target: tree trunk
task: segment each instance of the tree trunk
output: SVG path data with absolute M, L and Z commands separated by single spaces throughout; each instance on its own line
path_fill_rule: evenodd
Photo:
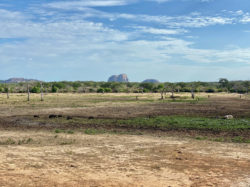
M 164 91 L 162 91 L 161 94 L 161 100 L 165 99 L 164 98 Z
M 41 82 L 41 89 L 40 87 L 41 95 L 41 101 L 44 101 L 43 96 L 43 86 Z
M 195 99 L 195 95 L 193 91 L 192 91 L 191 95 L 192 93 L 192 99 Z
M 28 98 L 27 96 L 27 101 L 30 101 L 30 97 L 29 84 L 27 86 L 27 92 Z
M 7 99 L 9 99 L 9 88 L 7 88 Z
M 192 99 L 195 99 L 195 95 L 194 90 L 192 87 L 191 94 Z

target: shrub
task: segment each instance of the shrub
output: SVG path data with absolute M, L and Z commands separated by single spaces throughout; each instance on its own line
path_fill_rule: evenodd
M 54 85 L 52 87 L 52 91 L 51 89 L 52 93 L 54 93 L 58 92 L 59 88 Z
M 36 87 L 34 87 L 29 91 L 32 93 L 40 93 L 40 88 L 35 86 Z
M 108 93 L 112 92 L 112 89 L 110 88 L 105 88 L 104 91 Z
M 206 91 L 208 93 L 214 93 L 215 92 L 215 88 L 207 88 Z
M 97 91 L 97 93 L 104 93 L 104 89 L 103 88 L 99 88 Z

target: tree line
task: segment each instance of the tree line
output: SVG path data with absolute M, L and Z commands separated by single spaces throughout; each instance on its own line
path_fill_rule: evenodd
M 111 82 L 106 82 L 78 81 L 72 82 L 68 81 L 54 82 L 40 82 L 18 83 L 0 84 L 0 93 L 27 93 L 27 88 L 30 93 L 41 93 L 41 91 L 45 93 L 146 93 L 181 92 L 189 92 L 193 93 L 197 92 L 216 93 L 221 92 L 238 93 L 242 94 L 244 93 L 248 93 L 250 89 L 250 81 L 229 81 L 225 78 L 221 78 L 218 82 L 182 82 L 172 83 L 168 82 L 160 83 L 145 83 L 131 82 L 127 83 Z

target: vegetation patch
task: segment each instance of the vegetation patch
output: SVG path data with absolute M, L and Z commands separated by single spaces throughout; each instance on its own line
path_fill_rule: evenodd
M 34 141 L 33 140 L 32 138 L 26 138 L 19 140 L 15 140 L 11 138 L 6 139 L 8 140 L 2 140 L 0 141 L 0 145 L 19 145 L 28 144 Z
M 178 129 L 199 130 L 203 130 L 226 131 L 233 131 L 237 130 L 238 131 L 243 130 L 250 131 L 250 119 L 233 119 L 229 120 L 225 119 L 221 119 L 201 117 L 195 117 L 173 116 L 160 116 L 156 117 L 143 117 L 127 119 L 92 119 L 90 120 L 86 118 L 75 118 L 70 122 L 84 125 L 88 124 L 109 126 L 110 125 L 120 127 L 137 128 L 142 129 L 140 128 L 167 129 Z
M 74 131 L 70 130 L 54 129 L 56 130 L 53 132 L 57 133 L 61 133 L 74 134 Z
M 89 129 L 85 129 L 84 132 L 86 134 L 91 135 L 102 134 L 107 133 L 105 132 L 107 131 L 93 128 L 87 128 Z

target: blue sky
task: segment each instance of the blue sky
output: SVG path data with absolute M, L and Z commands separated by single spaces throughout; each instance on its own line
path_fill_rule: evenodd
M 250 0 L 244 0 L 107 0 L 24 0 L 20 1 L 14 0 L 0 0 L 0 80 L 15 77 L 34 78 L 47 81 L 74 80 L 83 80 L 106 81 L 110 75 L 126 73 L 131 81 L 141 81 L 149 78 L 153 78 L 163 81 L 218 81 L 219 78 L 224 77 L 230 80 L 250 80 Z

